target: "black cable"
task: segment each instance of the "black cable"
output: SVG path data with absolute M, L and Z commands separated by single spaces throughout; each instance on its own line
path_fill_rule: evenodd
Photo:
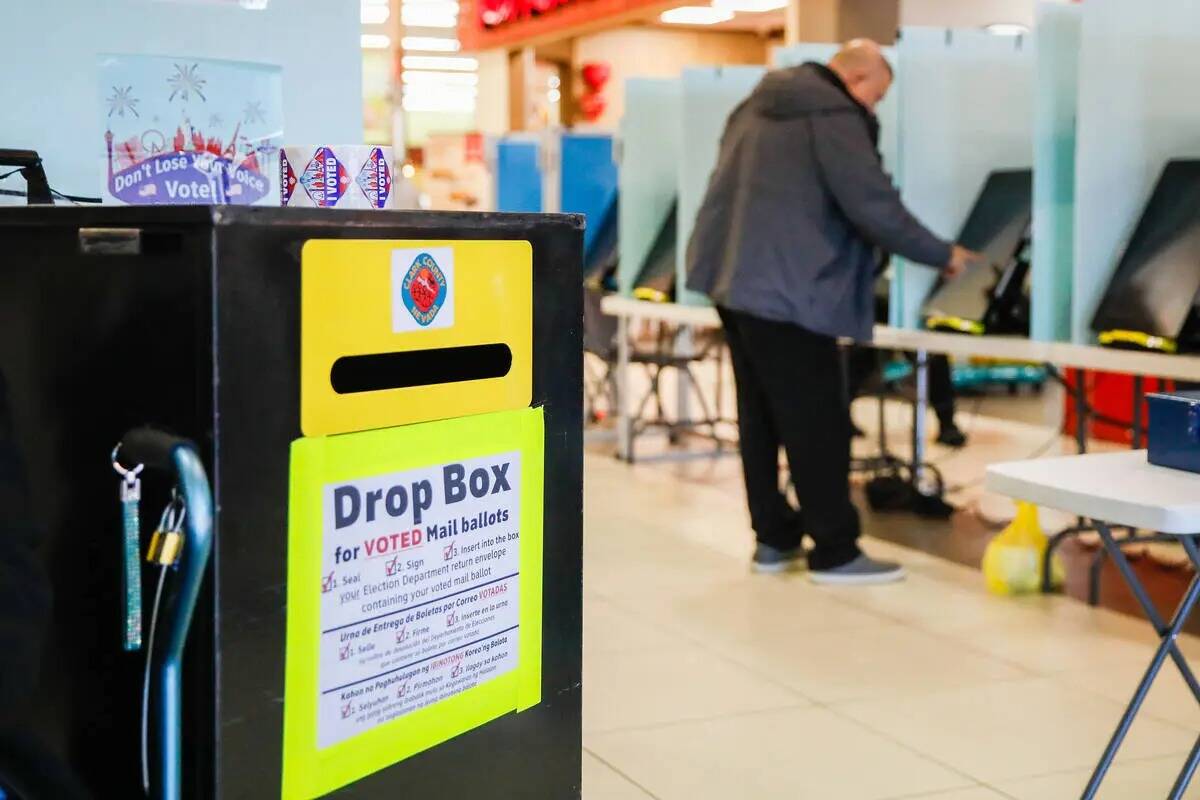
M 51 193 L 58 198 L 78 203 L 83 203 L 100 204 L 104 201 L 99 197 L 82 196 L 63 193 L 51 188 Z
M 57 198 L 76 203 L 86 203 L 99 204 L 103 202 L 102 198 L 67 194 L 50 187 L 51 194 Z M 0 196 L 27 197 L 26 192 L 7 189 L 0 189 Z M 0 181 L 18 174 L 22 174 L 27 167 L 19 167 L 8 172 L 0 174 Z M 44 162 L 39 158 L 32 166 L 41 166 Z

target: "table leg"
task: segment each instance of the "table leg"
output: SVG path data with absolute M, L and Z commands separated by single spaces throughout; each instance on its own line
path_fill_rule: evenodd
M 1076 429 L 1075 434 L 1078 454 L 1086 454 L 1088 450 L 1088 433 L 1090 418 L 1086 395 L 1086 371 L 1082 369 L 1076 369 L 1076 381 L 1074 397 L 1075 405 L 1075 415 Z
M 1143 434 L 1142 415 L 1142 406 L 1144 377 L 1136 374 L 1133 378 L 1133 400 L 1132 423 L 1132 449 L 1137 450 L 1142 449 Z
M 1143 585 L 1138 579 L 1127 557 L 1116 541 L 1109 526 L 1103 523 L 1096 523 L 1096 528 L 1110 553 L 1115 564 L 1134 595 L 1136 600 L 1158 635 L 1162 638 L 1169 631 L 1169 627 L 1162 617 Z M 1177 645 L 1172 644 L 1171 657 L 1196 699 L 1200 702 L 1200 684 Z M 1181 540 L 1185 549 L 1200 569 L 1200 554 L 1193 538 L 1184 536 Z
M 1178 649 L 1176 638 L 1200 597 L 1200 574 L 1194 577 L 1169 624 L 1160 634 L 1161 641 L 1150 664 L 1136 690 L 1111 739 L 1094 771 L 1081 800 L 1092 800 L 1096 795 L 1102 782 L 1142 705 L 1146 696 L 1168 655 L 1173 657 L 1186 678 L 1192 675 Z M 1141 599 L 1148 596 L 1120 550 L 1107 526 L 1099 525 L 1099 529 L 1105 545 L 1135 594 Z M 1196 543 L 1189 538 L 1183 538 L 1183 543 L 1194 563 L 1200 566 L 1200 554 L 1196 550 Z M 1156 610 L 1151 620 L 1158 615 Z
M 1180 773 L 1169 796 L 1169 800 L 1182 800 L 1195 773 L 1197 766 L 1200 765 L 1200 738 L 1198 738 L 1183 769 Z
M 631 318 L 627 315 L 619 315 L 617 331 L 618 343 L 618 352 L 616 382 L 617 405 L 616 412 L 617 419 L 618 457 L 627 462 L 633 462 L 633 422 L 630 417 L 629 402 L 631 397 L 630 374 L 631 348 L 630 336 Z
M 690 393 L 694 389 L 700 391 L 699 387 L 694 384 L 691 379 L 691 372 L 687 369 L 676 369 L 676 421 L 681 428 L 692 423 Z M 675 355 L 689 359 L 694 356 L 695 348 L 695 340 L 693 331 L 690 326 L 681 326 L 674 343 L 676 350 Z
M 1088 449 L 1088 434 L 1090 417 L 1085 393 L 1086 371 L 1082 369 L 1075 369 L 1076 383 L 1073 394 L 1075 414 L 1075 436 L 1078 454 L 1086 454 Z M 1046 594 L 1053 591 L 1052 571 L 1053 557 L 1059 546 L 1067 539 L 1090 529 L 1085 518 L 1078 517 L 1075 525 L 1052 536 L 1043 557 L 1041 591 Z M 1098 594 L 1098 585 L 1089 585 L 1089 596 Z
M 928 354 L 926 350 L 917 350 L 915 354 L 915 395 L 913 407 L 912 475 L 914 487 L 918 492 L 922 492 L 923 466 L 925 462 L 927 422 L 927 411 L 929 402 L 928 377 Z

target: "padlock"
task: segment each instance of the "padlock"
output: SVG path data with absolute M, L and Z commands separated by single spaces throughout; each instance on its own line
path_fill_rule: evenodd
M 181 531 L 169 530 L 165 531 L 160 529 L 155 531 L 152 536 L 146 558 L 147 562 L 167 566 L 173 566 L 179 559 L 183 545 L 183 535 Z

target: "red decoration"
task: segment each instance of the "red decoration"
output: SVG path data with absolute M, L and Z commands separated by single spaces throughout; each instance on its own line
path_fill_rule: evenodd
M 595 122 L 601 117 L 608 103 L 601 93 L 611 74 L 611 66 L 605 62 L 589 62 L 582 65 L 581 70 L 581 76 L 585 85 L 585 89 L 578 99 L 580 109 L 585 119 L 589 122 Z
M 595 92 L 600 92 L 608 81 L 611 75 L 611 68 L 609 64 L 604 62 L 590 62 L 583 65 L 581 71 L 583 79 L 588 88 Z
M 511 23 L 523 19 L 543 15 L 569 3 L 577 2 L 580 0 L 477 0 L 479 22 L 485 28 L 493 28 Z
M 602 95 L 593 93 L 588 93 L 581 96 L 579 100 L 580 109 L 587 121 L 594 122 L 598 120 L 602 115 L 607 106 L 607 102 Z

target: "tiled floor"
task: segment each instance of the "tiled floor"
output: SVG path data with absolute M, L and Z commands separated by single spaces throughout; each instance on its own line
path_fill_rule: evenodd
M 930 798 L 941 800 L 1054 800 L 1077 797 L 1153 648 L 1153 635 L 1144 622 L 1059 597 L 1000 599 L 985 594 L 978 571 L 879 541 L 866 541 L 872 553 L 902 560 L 912 573 L 907 583 L 875 588 L 817 588 L 800 576 L 754 577 L 746 569 L 751 546 L 733 460 L 686 470 L 659 464 L 624 466 L 603 455 L 587 456 L 585 573 L 584 800 L 732 800 L 768 798 L 839 800 Z M 1163 798 L 1200 730 L 1200 710 L 1168 663 L 1100 796 L 1107 800 Z M 1184 649 L 1200 657 L 1200 642 L 1187 638 Z

